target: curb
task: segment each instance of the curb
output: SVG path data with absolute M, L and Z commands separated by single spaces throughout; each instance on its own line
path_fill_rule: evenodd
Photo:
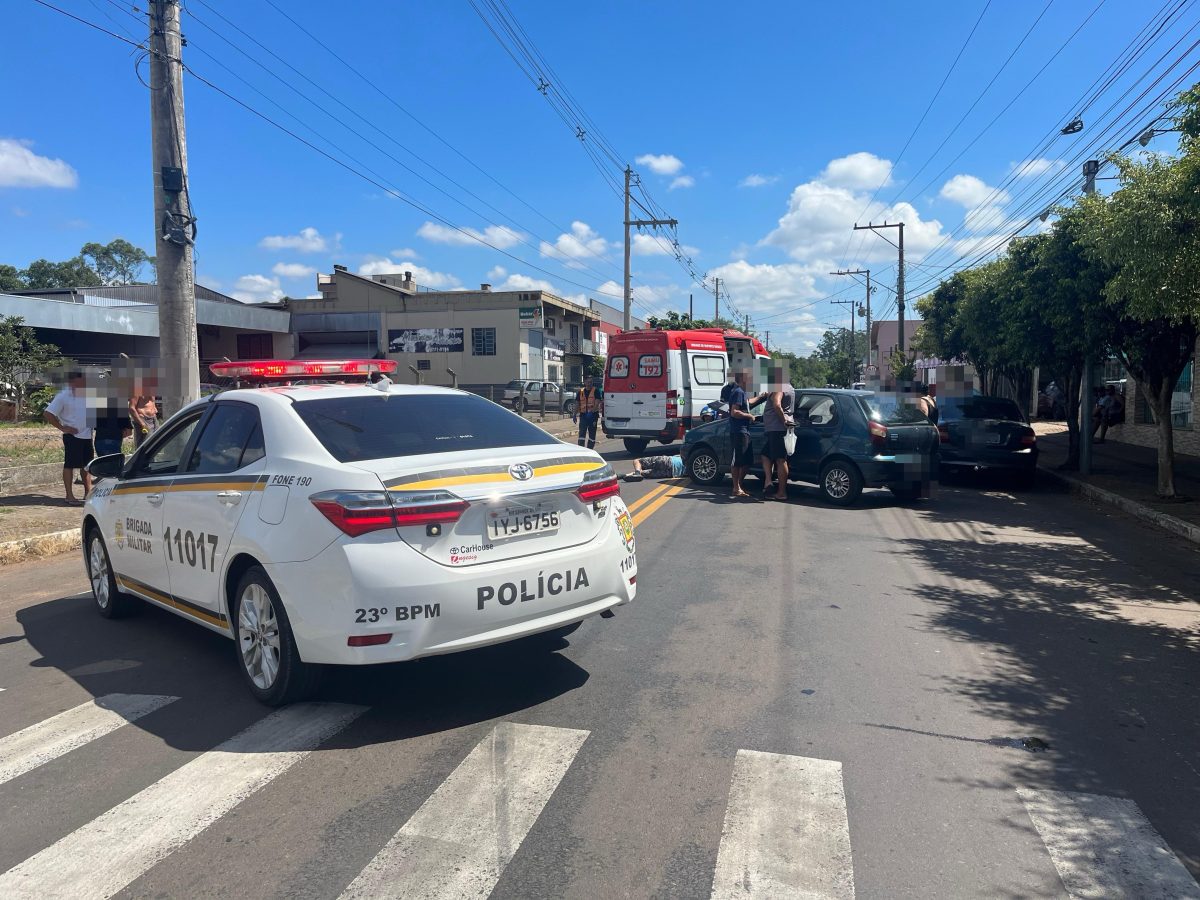
M 1042 467 L 1041 472 L 1062 483 L 1073 493 L 1113 506 L 1134 517 L 1200 545 L 1200 527 L 1174 516 L 1151 509 L 1138 502 L 1067 475 Z
M 12 541 L 0 542 L 0 566 L 18 562 L 33 558 L 39 558 L 68 552 L 81 548 L 81 531 L 78 527 L 66 530 L 39 535 Z

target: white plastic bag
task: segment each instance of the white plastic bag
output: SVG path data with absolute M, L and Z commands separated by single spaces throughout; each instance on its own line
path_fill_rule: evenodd
M 794 454 L 797 443 L 797 437 L 793 427 L 789 427 L 787 430 L 783 439 L 785 450 L 789 457 Z

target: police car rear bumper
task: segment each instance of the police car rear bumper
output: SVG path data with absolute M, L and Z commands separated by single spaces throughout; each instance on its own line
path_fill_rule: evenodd
M 451 568 L 426 558 L 393 535 L 383 532 L 337 541 L 311 561 L 265 566 L 284 601 L 302 660 L 310 663 L 359 665 L 402 661 L 496 644 L 570 624 L 633 600 L 636 595 L 636 558 L 613 523 L 588 544 L 501 562 Z M 349 638 L 382 640 L 377 645 L 349 646 Z

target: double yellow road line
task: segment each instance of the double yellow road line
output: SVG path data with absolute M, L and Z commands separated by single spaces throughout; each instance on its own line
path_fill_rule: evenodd
M 671 480 L 660 484 L 643 496 L 628 504 L 628 508 L 632 516 L 632 520 L 635 527 L 639 526 L 677 494 L 682 491 L 685 485 L 682 481 Z

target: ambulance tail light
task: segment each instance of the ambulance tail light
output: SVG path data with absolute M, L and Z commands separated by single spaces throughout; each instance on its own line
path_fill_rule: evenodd
M 614 471 L 610 465 L 605 464 L 585 474 L 581 485 L 576 492 L 580 499 L 587 504 L 620 494 L 619 482 Z
M 666 418 L 671 419 L 678 418 L 678 392 L 675 390 L 668 390 L 666 396 Z
M 347 535 L 354 537 L 374 531 L 390 529 L 401 526 L 455 523 L 469 506 L 467 502 L 447 492 L 416 492 L 394 496 L 382 491 L 328 491 L 312 495 L 309 500 L 327 519 Z
M 868 428 L 870 441 L 876 452 L 882 452 L 886 447 L 888 434 L 888 430 L 886 426 L 880 423 L 873 421 L 868 421 Z

